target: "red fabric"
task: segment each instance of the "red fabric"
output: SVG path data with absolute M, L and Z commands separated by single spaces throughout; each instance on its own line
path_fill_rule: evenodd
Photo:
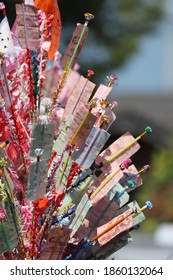
M 6 153 L 7 153 L 7 157 L 11 160 L 13 164 L 16 164 L 19 156 L 19 153 L 16 148 L 13 142 L 14 141 L 11 141 L 7 148 Z
M 9 130 L 8 126 L 3 126 L 1 122 L 2 127 L 0 127 L 0 142 L 4 142 L 10 138 L 10 128 Z
M 4 118 L 2 111 L 2 109 L 0 109 L 0 142 L 4 142 L 10 138 L 10 129 L 7 125 L 7 123 Z
M 38 202 L 38 204 L 39 214 L 43 214 L 45 210 L 49 205 L 50 202 L 48 198 L 42 198 L 44 199 L 40 199 Z

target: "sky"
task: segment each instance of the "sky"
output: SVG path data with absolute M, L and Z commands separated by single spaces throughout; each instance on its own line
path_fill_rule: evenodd
M 139 43 L 139 49 L 137 53 L 131 56 L 131 57 L 125 65 L 115 73 L 119 80 L 119 91 L 126 92 L 129 94 L 143 94 L 144 92 L 147 94 L 165 94 L 169 92 L 173 92 L 173 28 L 172 30 L 173 22 L 173 0 L 165 0 L 165 7 L 166 15 L 164 19 L 158 24 L 156 29 L 151 33 L 146 36 L 142 37 Z

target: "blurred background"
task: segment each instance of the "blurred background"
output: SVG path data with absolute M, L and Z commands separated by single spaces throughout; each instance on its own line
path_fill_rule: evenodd
M 173 0 L 89 0 L 85 1 L 77 0 L 58 0 L 63 28 L 61 37 L 60 52 L 64 54 L 77 22 L 84 23 L 84 13 L 89 12 L 95 14 L 95 19 L 89 23 L 89 35 L 84 49 L 78 62 L 80 66 L 79 72 L 86 76 L 88 69 L 94 69 L 95 75 L 92 82 L 107 84 L 106 76 L 114 73 L 118 78 L 118 85 L 114 87 L 109 99 L 118 101 L 118 106 L 115 112 L 117 119 L 110 129 L 111 136 L 111 143 L 128 130 L 136 137 L 143 131 L 146 126 L 151 126 L 153 133 L 143 138 L 141 142 L 141 149 L 131 158 L 139 170 L 144 164 L 150 164 L 151 168 L 147 174 L 142 175 L 144 185 L 132 193 L 131 200 L 136 199 L 141 206 L 148 200 L 152 201 L 154 208 L 146 214 L 147 219 L 141 226 L 140 230 L 136 232 L 132 243 L 109 258 L 132 259 L 173 259 L 173 253 L 173 76 L 173 35 L 172 31 L 173 21 Z M 11 27 L 15 18 L 14 4 L 22 1 L 4 0 Z

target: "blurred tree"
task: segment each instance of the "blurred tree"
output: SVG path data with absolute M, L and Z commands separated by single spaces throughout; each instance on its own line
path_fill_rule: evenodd
M 148 222 L 150 223 L 150 229 L 154 229 L 157 223 L 164 222 L 173 222 L 173 172 L 172 174 L 173 166 L 173 141 L 171 147 L 171 148 L 167 150 L 154 151 L 151 162 L 151 170 L 144 179 L 144 188 L 140 188 L 139 192 L 137 191 L 136 197 L 140 204 L 141 203 L 149 198 L 152 202 L 154 206 L 152 210 L 149 214 L 150 218 Z M 148 224 L 146 222 L 145 227 L 148 227 Z
M 106 71 L 120 67 L 137 49 L 140 36 L 152 30 L 157 22 L 163 16 L 162 7 L 163 1 L 157 0 L 124 0 L 126 1 L 118 0 L 89 0 L 85 1 L 77 0 L 73 0 L 71 5 L 68 0 L 59 0 L 59 5 L 61 12 L 62 21 L 63 27 L 61 40 L 63 48 L 62 51 L 67 46 L 74 28 L 77 22 L 83 23 L 85 20 L 83 15 L 86 11 L 94 14 L 95 18 L 89 25 L 89 34 L 86 46 L 79 60 L 79 63 L 83 69 L 93 68 L 96 72 L 98 76 Z
M 60 50 L 63 54 L 71 38 L 72 33 L 76 26 L 77 22 L 83 23 L 85 20 L 83 14 L 87 12 L 93 13 L 95 15 L 95 19 L 89 24 L 90 33 L 84 50 L 79 60 L 79 64 L 81 65 L 81 72 L 85 71 L 89 68 L 93 68 L 96 72 L 98 77 L 103 73 L 109 74 L 106 72 L 121 66 L 127 60 L 129 56 L 137 50 L 138 44 L 138 38 L 147 32 L 151 31 L 162 15 L 162 5 L 164 1 L 160 0 L 99 0 L 89 0 L 85 1 L 77 0 L 69 1 L 71 0 L 59 0 L 58 2 L 60 8 L 63 28 L 62 33 Z M 7 14 L 11 27 L 15 18 L 15 8 L 14 10 L 15 3 L 21 3 L 21 0 L 4 0 L 6 7 Z

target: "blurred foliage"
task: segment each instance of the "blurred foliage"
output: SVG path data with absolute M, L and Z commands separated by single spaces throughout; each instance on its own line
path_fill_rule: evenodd
M 153 209 L 149 213 L 150 220 L 148 225 L 146 222 L 146 229 L 149 225 L 149 229 L 154 229 L 157 224 L 163 222 L 173 222 L 173 141 L 172 141 L 170 149 L 167 150 L 155 151 L 152 156 L 151 165 L 151 169 L 143 181 L 143 186 L 137 193 L 136 197 L 139 202 L 139 204 L 143 204 L 144 201 L 150 199 L 153 204 Z
M 103 74 L 107 76 L 108 72 L 121 66 L 138 48 L 138 41 L 141 35 L 151 31 L 159 20 L 162 18 L 163 14 L 162 4 L 163 6 L 164 1 L 160 0 L 93 0 L 82 1 L 80 0 L 58 0 L 61 16 L 63 28 L 61 38 L 60 51 L 64 54 L 70 40 L 73 32 L 78 22 L 83 23 L 85 22 L 84 13 L 88 12 L 94 14 L 95 18 L 89 25 L 89 34 L 87 42 L 79 60 L 79 63 L 81 67 L 81 73 L 86 73 L 88 68 L 93 68 L 99 78 Z M 15 18 L 15 3 L 21 3 L 21 0 L 4 0 L 6 6 L 6 10 L 10 25 L 11 27 Z
M 86 69 L 91 68 L 96 71 L 97 77 L 102 74 L 107 75 L 109 70 L 110 71 L 123 65 L 126 60 L 137 50 L 140 36 L 148 32 L 152 31 L 156 24 L 163 16 L 163 8 L 162 6 L 164 1 L 160 0 L 116 0 L 89 0 L 85 1 L 77 0 L 73 0 L 71 6 L 68 0 L 59 0 L 58 2 L 60 7 L 63 27 L 61 41 L 63 47 L 61 52 L 64 52 L 70 40 L 71 36 L 77 22 L 84 23 L 85 20 L 83 15 L 85 12 L 89 12 L 95 15 L 95 19 L 89 23 L 89 36 L 85 47 L 79 60 L 79 64 L 81 65 L 81 71 L 86 71 Z

